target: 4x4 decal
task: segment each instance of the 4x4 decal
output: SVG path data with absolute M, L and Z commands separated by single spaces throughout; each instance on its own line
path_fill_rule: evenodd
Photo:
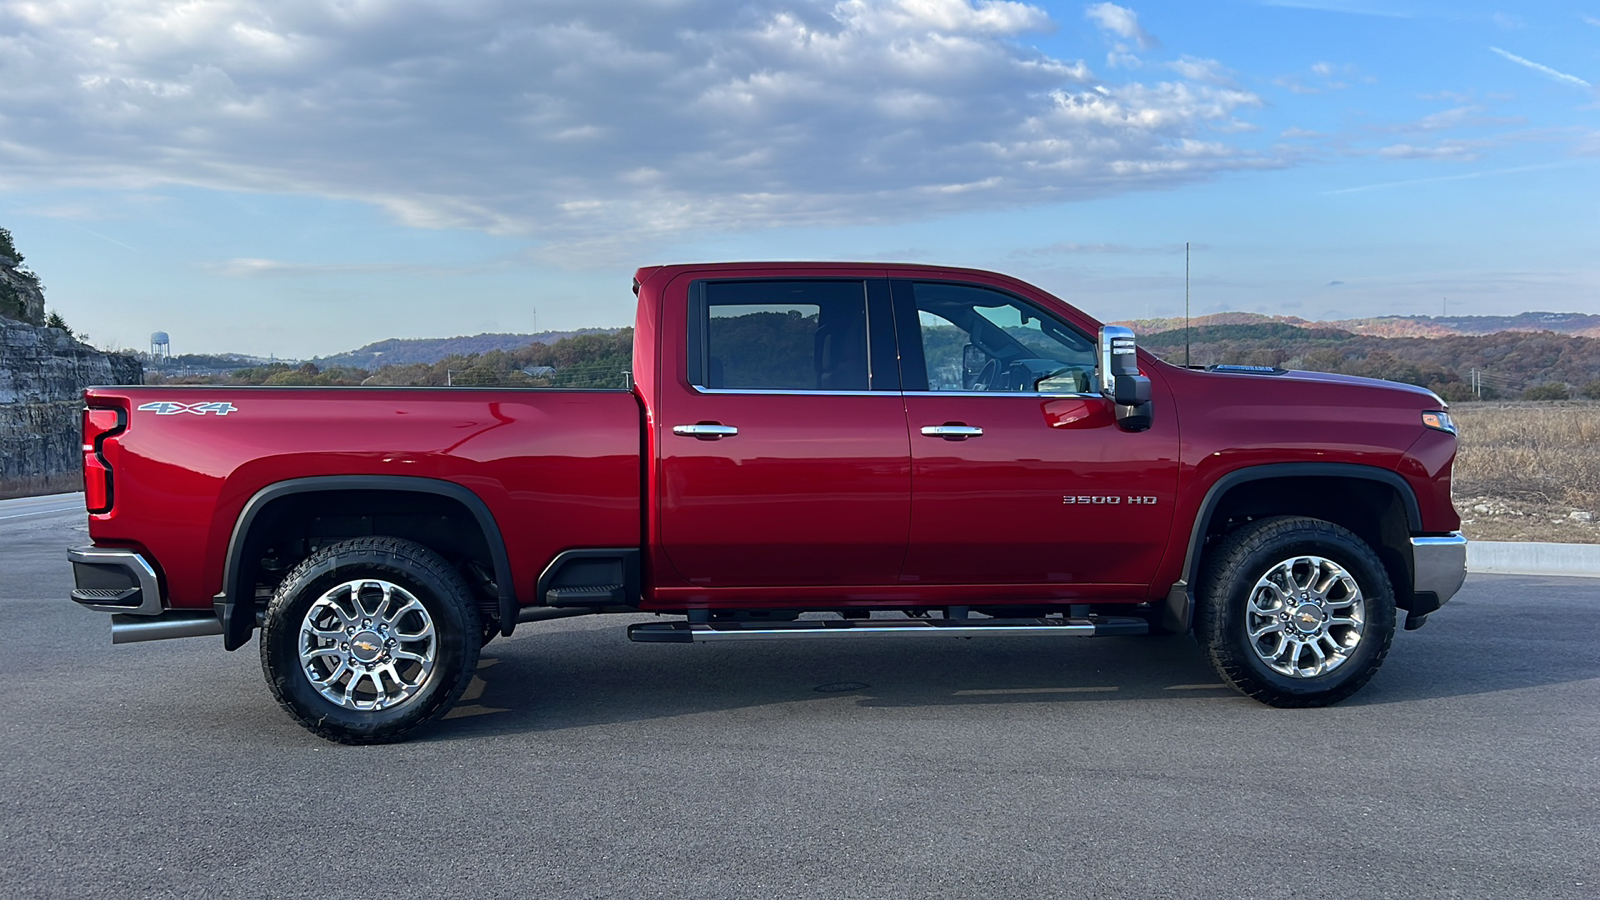
M 188 413 L 202 416 L 213 412 L 221 417 L 238 410 L 231 402 L 209 402 L 188 404 L 170 401 L 149 402 L 136 408 L 140 411 L 150 411 L 162 416 Z

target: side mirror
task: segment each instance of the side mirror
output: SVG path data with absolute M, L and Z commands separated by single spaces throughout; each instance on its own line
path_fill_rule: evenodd
M 974 345 L 969 343 L 963 346 L 962 358 L 964 374 L 975 375 L 981 372 L 989 358 L 985 352 Z
M 963 346 L 962 355 L 962 387 L 967 390 L 971 390 L 978 376 L 984 369 L 990 358 L 988 354 L 972 344 L 968 343 Z
M 1148 377 L 1139 373 L 1134 334 L 1130 329 L 1118 326 L 1103 326 L 1099 332 L 1098 347 L 1100 360 L 1099 375 L 1101 392 L 1115 403 L 1118 426 L 1127 431 L 1142 431 L 1149 428 L 1153 419 L 1150 382 Z

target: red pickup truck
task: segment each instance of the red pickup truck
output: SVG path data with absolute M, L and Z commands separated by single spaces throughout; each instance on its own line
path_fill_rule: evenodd
M 630 624 L 629 639 L 658 642 L 1127 634 L 1192 631 L 1224 682 L 1276 707 L 1333 704 L 1367 683 L 1389 651 L 1399 609 L 1415 629 L 1464 581 L 1465 546 L 1449 488 L 1457 438 L 1444 402 L 1423 388 L 1350 377 L 1245 367 L 1180 368 L 1136 349 L 1131 331 L 1101 323 L 1035 287 L 995 273 L 945 267 L 857 264 L 741 263 L 640 268 L 633 363 L 616 390 L 170 387 L 89 389 L 84 417 L 84 459 L 91 546 L 71 550 L 78 604 L 111 614 L 113 642 L 218 634 L 232 651 L 259 629 L 262 664 L 272 693 L 301 724 L 325 738 L 356 743 L 394 740 L 447 710 L 467 685 L 482 644 L 526 622 L 578 614 L 651 612 L 667 618 Z

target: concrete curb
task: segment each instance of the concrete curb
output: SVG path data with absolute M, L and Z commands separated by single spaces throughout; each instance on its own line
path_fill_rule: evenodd
M 1600 544 L 1568 544 L 1554 543 L 1470 541 L 1467 548 L 1467 569 L 1469 573 L 1600 577 Z

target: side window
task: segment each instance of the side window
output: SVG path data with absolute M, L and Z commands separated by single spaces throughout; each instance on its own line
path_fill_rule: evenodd
M 1094 341 L 1029 302 L 999 291 L 968 285 L 918 281 L 911 286 L 916 306 L 929 391 L 1088 393 L 1093 391 L 1096 357 Z
M 692 303 L 690 380 L 693 384 L 712 389 L 858 391 L 868 390 L 866 289 L 863 281 L 789 281 L 701 282 L 698 302 Z

